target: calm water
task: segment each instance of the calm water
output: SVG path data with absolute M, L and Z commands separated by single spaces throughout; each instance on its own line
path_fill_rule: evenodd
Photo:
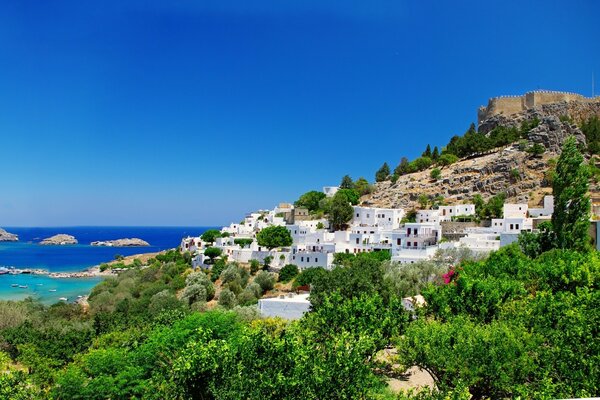
M 0 266 L 23 268 L 40 268 L 55 272 L 69 272 L 80 271 L 100 263 L 113 260 L 116 254 L 127 255 L 165 250 L 178 246 L 182 237 L 199 235 L 210 227 L 72 227 L 34 228 L 2 227 L 9 232 L 19 235 L 19 242 L 0 242 Z M 15 300 L 33 296 L 46 304 L 56 302 L 61 297 L 66 297 L 71 301 L 79 295 L 86 295 L 102 278 L 82 278 L 62 279 L 28 275 L 0 275 L 0 300 Z M 100 240 L 110 240 L 133 237 L 145 240 L 152 246 L 123 248 L 89 246 L 90 242 Z M 43 239 L 59 233 L 73 235 L 80 243 L 76 245 L 60 246 L 41 246 L 37 244 Z M 10 286 L 14 284 L 27 285 L 26 289 Z

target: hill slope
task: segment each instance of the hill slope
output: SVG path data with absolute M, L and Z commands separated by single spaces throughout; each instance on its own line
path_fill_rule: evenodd
M 481 122 L 478 131 L 487 133 L 500 124 L 507 127 L 518 126 L 525 120 L 532 120 L 536 118 L 540 121 L 539 125 L 529 132 L 527 147 L 536 143 L 542 144 L 546 150 L 543 155 L 535 157 L 522 150 L 524 146 L 517 143 L 496 149 L 491 153 L 461 160 L 454 164 L 441 168 L 442 176 L 438 181 L 430 178 L 432 167 L 426 170 L 400 176 L 395 184 L 390 181 L 375 183 L 375 190 L 361 199 L 364 205 L 379 207 L 388 207 L 419 208 L 418 197 L 423 194 L 433 198 L 440 195 L 448 205 L 470 201 L 476 193 L 486 199 L 504 191 L 509 202 L 526 202 L 537 206 L 545 194 L 551 194 L 551 186 L 545 177 L 549 160 L 558 157 L 562 143 L 569 135 L 574 135 L 582 145 L 586 144 L 585 136 L 577 125 L 591 116 L 600 116 L 600 101 L 594 102 L 562 101 L 557 103 L 541 105 L 524 111 L 508 115 L 501 114 L 493 116 Z M 598 191 L 592 184 L 592 192 Z

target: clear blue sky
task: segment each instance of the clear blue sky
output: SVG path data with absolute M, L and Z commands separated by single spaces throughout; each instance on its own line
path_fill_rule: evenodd
M 7 0 L 0 3 L 0 226 L 117 225 L 219 225 L 239 220 L 245 212 L 294 200 L 304 191 L 338 183 L 343 174 L 371 179 L 384 160 L 395 166 L 402 156 L 416 157 L 428 143 L 442 145 L 476 120 L 476 109 L 491 97 L 542 88 L 591 94 L 592 70 L 600 83 L 600 1 L 514 1 L 488 2 L 376 1 L 255 1 L 30 1 Z

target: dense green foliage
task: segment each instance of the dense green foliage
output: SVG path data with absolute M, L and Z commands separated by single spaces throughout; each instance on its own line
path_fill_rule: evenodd
M 533 260 L 523 255 L 514 244 L 494 254 L 486 261 L 463 264 L 449 276 L 449 284 L 430 287 L 423 293 L 429 305 L 425 311 L 429 318 L 421 318 L 411 325 L 397 343 L 402 362 L 406 365 L 419 365 L 431 373 L 440 389 L 452 389 L 460 382 L 467 385 L 474 398 L 490 397 L 500 398 L 521 396 L 525 398 L 555 397 L 583 397 L 599 392 L 600 342 L 596 341 L 600 299 L 598 288 L 600 275 L 600 259 L 597 253 L 581 253 L 553 250 Z
M 353 209 L 351 205 L 351 201 L 346 194 L 354 190 L 348 189 L 340 189 L 333 197 L 329 212 L 329 222 L 331 227 L 335 230 L 339 230 L 344 229 L 352 218 L 353 214 Z
M 555 398 L 588 397 L 600 392 L 600 342 L 597 335 L 600 324 L 600 253 L 581 247 L 578 228 L 567 228 L 570 235 L 564 234 L 568 249 L 551 249 L 557 241 L 552 225 L 540 225 L 541 233 L 523 235 L 517 244 L 510 245 L 482 260 L 465 249 L 440 251 L 433 259 L 412 264 L 396 264 L 388 251 L 334 255 L 334 269 L 310 268 L 299 273 L 296 266 L 288 265 L 280 271 L 280 281 L 294 279 L 293 287 L 311 285 L 311 310 L 299 320 L 261 319 L 254 305 L 263 294 L 275 287 L 275 274 L 259 270 L 260 262 L 254 261 L 250 269 L 218 258 L 208 273 L 191 270 L 190 254 L 170 251 L 148 261 L 148 266 L 132 267 L 98 285 L 89 297 L 89 310 L 78 305 L 58 304 L 46 308 L 34 301 L 0 302 L 0 399 L 317 399 L 377 399 L 386 398 L 412 399 Z M 431 374 L 437 387 L 416 393 L 391 394 L 384 391 L 386 375 L 394 375 L 393 364 L 399 365 L 399 372 L 416 365 Z M 563 188 L 572 176 L 579 177 L 577 168 L 564 167 L 577 158 L 574 152 L 564 151 L 556 175 Z M 490 216 L 502 211 L 502 196 L 486 202 L 477 198 L 478 215 Z M 403 308 L 403 297 L 423 294 L 427 304 L 409 312 Z M 381 359 L 382 351 L 393 345 L 398 352 L 394 360 Z M 565 202 L 565 223 L 579 223 L 568 218 L 573 200 Z M 351 208 L 346 195 L 340 195 L 345 205 Z M 212 282 L 221 283 L 220 293 Z
M 301 195 L 300 198 L 293 204 L 297 207 L 302 207 L 307 208 L 311 212 L 317 211 L 320 207 L 320 202 L 327 196 L 322 192 L 312 190 Z
M 215 229 L 211 229 L 206 231 L 201 235 L 202 242 L 203 241 L 207 243 L 215 243 L 213 242 L 218 238 L 222 236 L 221 232 Z
M 600 154 L 600 118 L 597 116 L 591 116 L 588 120 L 584 121 L 581 125 L 581 129 L 584 134 L 586 138 L 587 146 L 588 151 L 592 154 Z
M 299 270 L 297 266 L 292 264 L 287 264 L 279 271 L 278 278 L 280 282 L 288 282 L 294 278 L 299 274 Z
M 259 245 L 272 249 L 278 247 L 282 247 L 291 246 L 293 241 L 291 235 L 289 231 L 286 227 L 282 226 L 269 226 L 262 229 L 257 235 L 257 241 Z
M 565 249 L 585 250 L 589 245 L 589 237 L 590 201 L 588 193 L 589 186 L 588 182 L 589 172 L 587 166 L 583 163 L 584 159 L 577 147 L 577 143 L 574 137 L 569 137 L 564 144 L 557 164 L 553 182 L 553 193 L 556 211 L 552 216 L 552 224 L 556 235 L 557 247 Z
M 376 182 L 381 182 L 386 180 L 390 174 L 390 168 L 386 161 L 384 163 L 380 169 L 376 172 L 375 177 Z
M 440 153 L 436 145 L 432 152 L 429 143 L 421 156 L 411 161 L 403 157 L 395 169 L 391 179 L 394 183 L 399 176 L 424 170 L 434 165 L 441 167 L 450 165 L 462 158 L 481 155 L 499 147 L 513 143 L 527 137 L 528 133 L 540 123 L 539 119 L 524 120 L 520 127 L 497 126 L 486 134 L 477 131 L 475 125 L 471 124 L 468 130 L 462 135 L 454 135 Z M 533 155 L 540 155 L 545 151 L 544 147 L 538 144 L 528 149 Z M 383 177 L 384 167 L 376 172 L 376 179 L 379 182 L 388 178 L 389 172 Z M 589 132 L 597 132 L 594 124 L 590 123 Z M 438 177 L 430 176 L 434 179 L 439 179 Z

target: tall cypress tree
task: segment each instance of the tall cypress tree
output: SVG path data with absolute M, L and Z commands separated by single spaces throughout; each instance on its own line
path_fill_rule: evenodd
M 552 217 L 552 226 L 556 235 L 557 247 L 582 251 L 588 249 L 589 245 L 590 207 L 590 201 L 588 193 L 589 180 L 589 171 L 579 150 L 575 138 L 571 136 L 564 142 L 561 154 L 557 163 L 555 176 L 553 181 L 554 211 Z
M 422 157 L 431 157 L 432 153 L 431 155 L 431 148 L 429 144 L 428 144 L 425 151 L 422 153 Z
M 342 179 L 340 186 L 341 189 L 352 189 L 354 188 L 354 184 L 352 179 L 349 175 L 345 175 Z
M 390 168 L 387 163 L 388 162 L 384 162 L 384 163 L 380 169 L 376 172 L 376 182 L 381 182 L 386 180 L 390 174 L 391 173 Z
M 433 160 L 437 160 L 439 157 L 439 151 L 437 146 L 435 146 L 431 156 Z

